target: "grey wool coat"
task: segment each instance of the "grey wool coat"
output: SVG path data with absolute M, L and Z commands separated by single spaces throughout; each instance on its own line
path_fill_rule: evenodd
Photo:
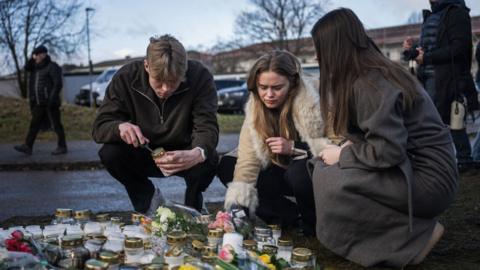
M 403 108 L 402 92 L 378 72 L 371 72 L 355 81 L 353 95 L 350 101 L 351 117 L 347 137 L 354 143 L 341 150 L 339 163 L 327 167 L 323 162 L 317 161 L 313 171 L 313 181 L 317 219 L 317 237 L 322 244 L 334 252 L 348 259 L 364 266 L 380 265 L 398 267 L 402 267 L 409 263 L 425 246 L 430 238 L 436 222 L 435 218 L 451 204 L 457 189 L 458 175 L 452 143 L 449 131 L 442 121 L 427 93 L 422 89 L 415 99 L 412 107 L 408 109 Z

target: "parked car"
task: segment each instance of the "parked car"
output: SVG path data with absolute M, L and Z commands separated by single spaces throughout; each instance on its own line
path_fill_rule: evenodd
M 243 80 L 231 79 L 214 79 L 214 81 L 217 91 L 220 90 L 227 88 L 239 86 L 241 86 L 244 82 Z
M 248 99 L 249 94 L 246 83 L 244 83 L 240 86 L 232 87 L 222 89 L 217 92 L 218 100 L 218 111 L 222 113 L 243 113 L 245 103 Z
M 99 106 L 103 100 L 105 93 L 107 87 L 115 73 L 121 68 L 119 67 L 110 67 L 103 71 L 92 83 L 93 97 L 96 101 L 96 105 Z M 90 84 L 86 84 L 81 87 L 78 94 L 76 95 L 74 100 L 75 104 L 85 106 L 90 106 L 91 95 L 90 94 Z

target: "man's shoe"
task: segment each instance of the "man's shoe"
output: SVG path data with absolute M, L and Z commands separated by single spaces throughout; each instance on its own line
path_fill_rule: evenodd
M 25 144 L 21 144 L 23 145 L 18 145 L 14 146 L 14 149 L 17 151 L 21 152 L 25 154 L 30 155 L 32 154 L 32 148 Z
M 59 147 L 61 146 L 57 147 L 54 151 L 51 152 L 52 155 L 57 155 L 66 154 L 67 152 L 67 147 Z
M 165 204 L 165 199 L 163 196 L 162 192 L 157 188 L 156 187 L 152 198 L 150 204 L 149 208 L 146 213 L 147 216 L 151 217 L 155 216 L 157 210 L 160 206 Z

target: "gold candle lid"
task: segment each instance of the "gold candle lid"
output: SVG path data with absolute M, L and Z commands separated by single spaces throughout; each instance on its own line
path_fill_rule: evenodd
M 150 239 L 144 239 L 143 241 L 143 245 L 144 249 L 152 249 L 152 244 Z
M 118 264 L 119 262 L 120 256 L 119 254 L 112 251 L 101 251 L 98 256 L 100 260 L 109 264 Z
M 297 261 L 305 262 L 311 260 L 313 254 L 311 250 L 307 248 L 294 248 L 292 252 L 292 259 L 296 260 Z
M 107 213 L 103 214 L 97 214 L 96 216 L 96 220 L 99 222 L 104 222 L 108 221 L 109 218 L 109 214 Z
M 278 251 L 278 247 L 274 245 L 263 245 L 262 249 L 262 253 L 264 253 L 273 256 L 271 255 L 276 255 L 277 251 Z
M 124 245 L 125 243 L 125 248 L 143 248 L 143 242 L 141 238 L 133 237 L 127 237 L 125 240 Z
M 120 226 L 121 222 L 121 218 L 119 217 L 111 217 L 110 220 L 112 224 L 119 224 Z
M 200 252 L 202 251 L 205 245 L 204 243 L 198 240 L 193 240 L 192 243 L 192 247 L 195 251 Z
M 90 259 L 85 262 L 85 270 L 104 270 L 108 269 L 108 263 L 94 259 Z
M 213 245 L 204 245 L 203 249 L 203 253 L 205 254 L 216 253 L 217 251 L 217 246 Z
M 201 259 L 203 262 L 210 263 L 214 263 L 217 257 L 217 254 L 215 253 L 205 253 L 207 254 L 203 254 Z
M 58 217 L 65 218 L 72 217 L 73 213 L 73 211 L 72 209 L 64 208 L 57 208 L 56 211 L 55 216 Z
M 184 242 L 186 241 L 187 235 L 184 231 L 173 231 L 167 234 L 167 243 L 171 245 L 179 243 Z
M 273 231 L 275 230 L 276 231 L 281 230 L 281 226 L 278 224 L 271 224 L 267 226 Z
M 208 237 L 220 238 L 223 237 L 223 231 L 224 230 L 216 228 L 218 229 L 209 229 L 208 233 Z
M 210 214 L 206 214 L 198 216 L 195 219 L 196 222 L 202 224 L 206 224 L 210 223 L 213 219 L 213 216 Z
M 278 246 L 292 246 L 293 244 L 293 243 L 292 239 L 288 238 L 279 238 L 278 241 Z
M 106 242 L 107 241 L 107 237 L 101 234 L 89 234 L 85 237 L 88 239 L 91 239 L 96 240 L 102 242 L 102 244 Z
M 155 149 L 154 149 L 152 153 L 151 154 L 152 158 L 157 158 L 162 157 L 166 153 L 164 148 L 163 147 L 159 147 Z
M 168 270 L 168 264 L 164 264 L 152 263 L 153 264 L 148 264 L 143 267 L 144 270 Z
M 253 251 L 251 250 L 256 250 L 257 248 L 257 242 L 254 240 L 248 239 L 243 241 L 243 247 L 248 250 Z
M 64 247 L 75 247 L 83 244 L 83 239 L 81 235 L 65 235 L 61 240 L 61 246 Z
M 74 212 L 74 218 L 78 220 L 87 219 L 89 219 L 91 214 L 91 211 L 89 209 L 86 209 L 82 210 L 78 210 Z

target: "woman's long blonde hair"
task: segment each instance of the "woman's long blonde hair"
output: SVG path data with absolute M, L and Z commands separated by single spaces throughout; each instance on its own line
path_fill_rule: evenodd
M 274 137 L 282 137 L 289 140 L 297 140 L 298 136 L 293 121 L 292 113 L 293 101 L 298 91 L 301 81 L 300 76 L 301 68 L 300 63 L 294 55 L 286 51 L 275 50 L 258 58 L 249 72 L 247 83 L 248 90 L 252 93 L 253 101 L 253 108 L 254 126 L 264 143 L 267 138 Z M 257 83 L 260 74 L 269 71 L 274 72 L 287 78 L 289 82 L 289 88 L 286 99 L 282 106 L 277 109 L 270 109 L 265 106 L 258 93 Z M 272 153 L 268 147 L 270 158 L 274 164 L 284 166 L 288 164 L 288 157 Z

